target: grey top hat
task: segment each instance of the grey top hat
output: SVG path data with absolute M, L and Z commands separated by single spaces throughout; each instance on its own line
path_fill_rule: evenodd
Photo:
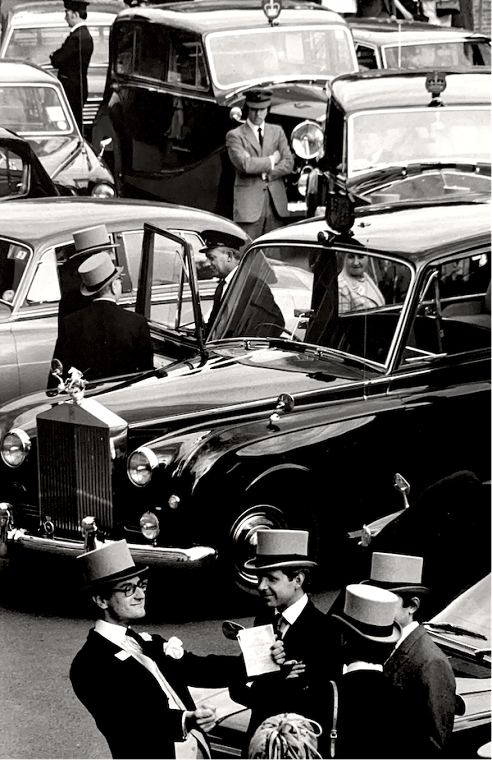
M 80 292 L 85 296 L 93 296 L 103 288 L 108 285 L 123 272 L 123 267 L 115 266 L 110 256 L 107 252 L 103 251 L 91 256 L 78 267 L 78 271 L 83 281 L 80 287 Z
M 116 244 L 111 243 L 111 239 L 105 224 L 99 225 L 77 231 L 73 233 L 73 239 L 75 247 L 75 253 L 70 257 L 73 258 L 82 255 L 92 254 L 103 250 L 114 249 L 118 247 Z
M 243 568 L 256 572 L 261 572 L 272 569 L 281 569 L 285 567 L 316 567 L 317 563 L 308 558 L 308 545 L 309 535 L 308 531 L 292 530 L 257 530 L 257 542 L 256 557 L 246 562 Z
M 351 629 L 364 638 L 374 642 L 387 643 L 396 643 L 401 634 L 401 629 L 394 619 L 398 600 L 396 595 L 388 590 L 361 584 L 351 584 L 346 587 L 344 609 L 341 614 L 333 614 L 332 617 Z
M 148 567 L 137 567 L 132 557 L 126 539 L 105 544 L 101 547 L 89 552 L 83 553 L 77 557 L 82 572 L 83 580 L 82 590 L 94 589 L 103 585 L 114 583 L 144 574 L 148 571 Z
M 362 582 L 398 593 L 409 593 L 413 592 L 421 594 L 429 593 L 429 589 L 422 584 L 423 558 L 418 556 L 373 552 L 370 579 Z

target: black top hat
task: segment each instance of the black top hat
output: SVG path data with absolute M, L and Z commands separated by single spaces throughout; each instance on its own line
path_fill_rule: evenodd
M 219 247 L 224 247 L 231 248 L 235 250 L 239 250 L 247 242 L 232 234 L 213 230 L 205 230 L 202 234 L 205 241 L 205 247 L 200 249 L 200 252 L 206 252 L 209 250 Z
M 249 107 L 260 109 L 266 108 L 270 106 L 273 93 L 271 90 L 260 88 L 253 88 L 245 92 L 246 99 L 244 104 Z

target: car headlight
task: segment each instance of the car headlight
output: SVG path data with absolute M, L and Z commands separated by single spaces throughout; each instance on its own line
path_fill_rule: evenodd
M 149 511 L 144 513 L 140 519 L 140 529 L 144 537 L 151 540 L 155 539 L 158 535 L 160 531 L 159 521 L 156 515 Z
M 20 429 L 12 429 L 3 439 L 1 449 L 1 457 L 5 464 L 14 468 L 20 466 L 26 458 L 31 448 L 31 441 L 27 433 Z
M 153 471 L 158 465 L 158 460 L 154 452 L 150 449 L 146 447 L 141 447 L 133 452 L 128 459 L 127 472 L 129 478 L 132 483 L 138 486 L 146 486 L 151 480 Z
M 323 144 L 324 136 L 323 131 L 319 125 L 315 122 L 309 121 L 304 121 L 297 125 L 293 130 L 291 134 L 291 145 L 294 152 L 297 156 L 305 160 L 309 160 L 323 155 Z
M 90 195 L 94 197 L 111 198 L 115 196 L 115 191 L 113 186 L 107 183 L 100 183 L 95 185 Z

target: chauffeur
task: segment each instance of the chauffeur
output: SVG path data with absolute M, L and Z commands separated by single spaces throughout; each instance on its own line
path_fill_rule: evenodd
M 254 87 L 246 93 L 245 107 L 247 114 L 246 122 L 226 134 L 226 145 L 230 159 L 235 169 L 234 199 L 233 218 L 245 231 L 253 239 L 264 233 L 281 226 L 288 214 L 287 199 L 284 177 L 293 171 L 294 161 L 284 131 L 280 126 L 264 122 L 271 103 L 272 91 Z

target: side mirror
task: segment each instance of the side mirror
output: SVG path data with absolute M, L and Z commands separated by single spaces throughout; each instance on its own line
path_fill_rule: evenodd
M 240 630 L 244 630 L 245 627 L 240 624 L 233 621 L 225 621 L 222 625 L 222 632 L 225 637 L 230 640 L 237 640 L 237 635 Z
M 230 119 L 239 123 L 243 123 L 242 114 L 242 109 L 237 106 L 230 108 L 230 114 L 229 112 Z

